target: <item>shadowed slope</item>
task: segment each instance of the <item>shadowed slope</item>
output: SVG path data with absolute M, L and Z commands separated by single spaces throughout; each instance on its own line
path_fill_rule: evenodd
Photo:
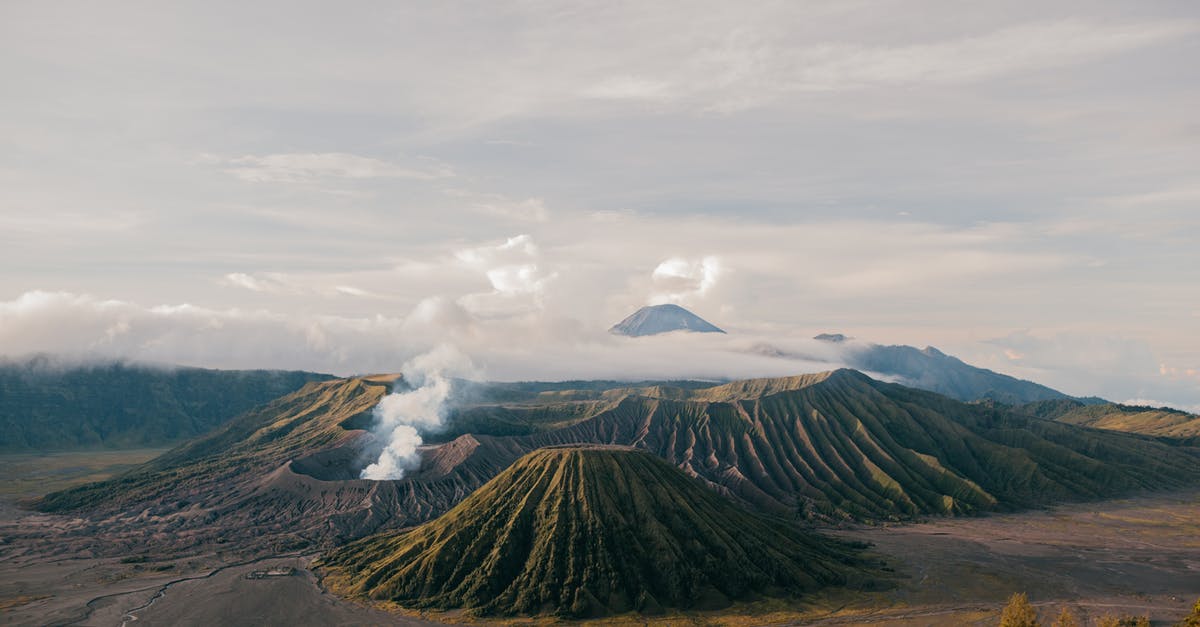
M 95 363 L 62 367 L 44 356 L 21 361 L 0 360 L 0 451 L 130 448 L 176 443 L 207 432 L 246 411 L 303 387 L 306 383 L 331 379 L 326 375 L 295 371 L 231 371 L 118 363 Z
M 849 546 L 743 510 L 655 456 L 628 448 L 547 448 L 526 455 L 442 517 L 415 530 L 370 537 L 333 552 L 323 561 L 335 590 L 425 608 L 472 608 L 484 614 L 550 613 L 572 616 L 591 616 L 636 611 L 651 613 L 667 608 L 718 607 L 756 593 L 792 595 L 859 576 Z

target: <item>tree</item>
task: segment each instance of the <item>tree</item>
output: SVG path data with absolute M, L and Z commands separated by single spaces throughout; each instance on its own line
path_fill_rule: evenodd
M 1050 627 L 1080 627 L 1080 624 L 1072 612 L 1067 607 L 1063 607 L 1060 613 Z
M 1026 593 L 1013 593 L 1002 612 L 999 627 L 1042 627 L 1038 620 L 1036 609 L 1029 603 Z

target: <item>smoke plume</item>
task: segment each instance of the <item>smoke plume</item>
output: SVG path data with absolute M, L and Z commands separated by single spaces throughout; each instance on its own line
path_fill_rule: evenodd
M 451 376 L 469 376 L 474 370 L 469 359 L 454 347 L 443 345 L 406 363 L 402 369 L 403 381 L 411 388 L 385 396 L 374 409 L 373 433 L 386 444 L 375 462 L 362 469 L 361 478 L 371 480 L 394 480 L 403 478 L 406 472 L 417 468 L 420 463 L 419 447 L 423 444 L 423 435 L 442 430 L 452 391 Z

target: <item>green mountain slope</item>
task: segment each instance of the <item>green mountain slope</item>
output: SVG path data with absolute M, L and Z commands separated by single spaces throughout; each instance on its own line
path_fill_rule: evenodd
M 556 614 L 575 618 L 633 611 L 656 614 L 666 608 L 719 607 L 754 594 L 793 595 L 862 577 L 849 546 L 747 511 L 705 489 L 703 485 L 657 457 L 629 448 L 545 448 L 524 456 L 445 515 L 415 530 L 371 536 L 325 556 L 322 566 L 332 575 L 325 580 L 340 592 L 422 608 L 469 608 L 481 614 Z
M 480 455 L 488 459 L 487 448 L 518 445 L 526 451 L 543 445 L 594 442 L 630 445 L 649 450 L 709 482 L 713 487 L 768 510 L 797 511 L 806 516 L 871 520 L 1025 507 L 1063 500 L 1097 498 L 1138 490 L 1187 485 L 1200 481 L 1196 452 L 1129 435 L 1086 430 L 1005 410 L 964 404 L 936 394 L 876 381 L 853 370 L 779 379 L 749 380 L 701 390 L 644 389 L 627 395 L 593 417 L 557 430 L 514 438 L 480 438 Z
M 208 505 L 221 512 L 229 498 L 237 510 L 239 491 L 249 491 L 266 475 L 296 458 L 348 443 L 363 432 L 343 427 L 357 420 L 361 422 L 390 389 L 385 381 L 369 378 L 312 382 L 297 391 L 235 418 L 213 432 L 172 449 L 161 456 L 118 477 L 46 495 L 38 503 L 39 508 L 50 511 L 103 507 L 118 511 L 133 503 L 148 504 L 160 501 L 154 510 L 169 514 L 172 501 L 209 496 Z
M 481 404 L 459 409 L 470 416 L 472 431 L 425 448 L 420 468 L 399 481 L 369 481 L 356 478 L 379 445 L 363 428 L 370 423 L 370 411 L 389 390 L 386 380 L 354 379 L 314 383 L 120 477 L 46 496 L 39 506 L 46 511 L 74 511 L 136 527 L 137 537 L 161 527 L 164 541 L 177 543 L 236 538 L 245 543 L 269 543 L 284 535 L 290 543 L 329 546 L 377 532 L 420 524 L 445 512 L 530 451 L 553 445 L 594 444 L 632 446 L 655 454 L 722 494 L 767 512 L 801 519 L 875 521 L 902 520 L 929 515 L 957 515 L 1200 485 L 1200 451 L 1151 437 L 1091 429 L 1039 418 L 1005 408 L 966 404 L 931 393 L 876 381 L 854 370 L 741 382 L 691 390 L 660 385 L 607 391 L 572 402 L 568 393 L 513 405 Z M 130 510 L 147 513 L 137 521 L 124 523 Z
M 1180 439 L 1200 437 L 1200 416 L 1175 409 L 1125 405 L 1112 403 L 1089 405 L 1070 400 L 1061 400 L 1026 404 L 1018 407 L 1018 411 L 1070 424 L 1101 429 Z
M 147 447 L 176 442 L 202 434 L 245 411 L 296 390 L 308 382 L 331 378 L 325 375 L 292 371 L 224 371 L 190 368 L 163 368 L 117 363 L 64 367 L 55 367 L 44 358 L 18 362 L 0 362 L 0 451 Z

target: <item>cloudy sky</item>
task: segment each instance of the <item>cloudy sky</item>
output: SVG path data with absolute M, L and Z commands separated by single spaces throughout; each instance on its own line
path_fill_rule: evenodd
M 729 358 L 724 344 L 632 345 L 607 336 L 604 329 L 645 303 L 678 302 L 732 332 L 723 342 L 783 341 L 835 330 L 869 341 L 937 346 L 972 362 L 1083 394 L 1200 406 L 1200 9 L 1193 1 L 960 3 L 955 1 L 706 2 L 314 3 L 4 2 L 0 18 L 0 354 L 74 353 L 223 367 L 301 367 L 342 373 L 391 369 L 432 346 L 453 344 L 490 378 L 768 373 L 798 367 Z

